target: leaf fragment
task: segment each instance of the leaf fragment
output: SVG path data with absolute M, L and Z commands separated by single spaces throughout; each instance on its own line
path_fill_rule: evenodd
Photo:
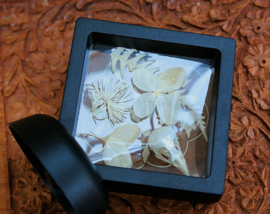
M 112 73 L 115 73 L 117 69 L 116 68 L 117 62 L 121 63 L 120 64 L 120 75 L 123 80 L 124 76 L 124 72 L 126 67 L 128 67 L 129 71 L 131 72 L 135 70 L 136 69 L 142 69 L 147 70 L 146 68 L 155 62 L 155 60 L 151 60 L 138 64 L 139 61 L 143 58 L 147 56 L 147 54 L 146 53 L 140 54 L 130 59 L 131 55 L 135 53 L 136 51 L 135 49 L 131 49 L 127 50 L 127 49 L 122 47 L 118 47 L 110 54 L 111 58 L 111 67 Z M 159 70 L 159 68 L 155 68 L 150 70 L 153 71 L 153 72 Z
M 208 137 L 206 131 L 206 123 L 202 120 L 205 119 L 205 118 L 206 117 L 202 116 L 200 117 L 199 117 L 197 122 L 198 122 L 199 127 L 202 132 L 203 135 L 206 141 L 208 141 Z
M 93 133 L 88 134 L 84 134 L 84 135 L 88 135 L 92 137 L 94 137 L 102 142 L 103 144 L 102 156 L 104 161 L 106 165 L 120 167 L 131 168 L 133 164 L 130 152 L 129 151 L 128 146 L 129 146 L 135 142 L 139 136 L 140 136 L 141 132 L 140 128 L 136 125 L 132 124 L 126 124 L 121 126 L 116 129 L 110 134 L 108 136 L 101 138 L 96 135 Z
M 133 164 L 132 161 L 131 156 L 128 149 L 123 142 L 109 142 L 111 143 L 107 143 L 102 152 L 102 156 L 104 161 L 106 165 L 118 167 L 131 168 Z
M 181 123 L 181 130 L 185 130 L 188 136 L 189 137 L 192 129 L 196 129 L 194 128 L 195 122 L 198 125 L 206 141 L 208 141 L 208 137 L 206 131 L 206 122 L 204 121 L 205 117 L 204 116 L 200 116 L 202 115 L 202 111 L 200 107 L 196 105 L 196 103 L 199 99 L 192 95 L 188 95 L 184 96 L 180 96 L 180 100 L 182 105 L 188 107 L 191 112 L 190 111 L 190 116 L 194 118 L 195 121 L 194 124 L 189 123 L 189 124 L 182 119 L 178 119 Z M 190 123 L 190 120 L 189 121 Z
M 142 154 L 143 162 L 146 163 L 150 154 L 150 151 L 148 146 L 146 146 L 143 151 Z
M 107 137 L 106 142 L 123 142 L 126 146 L 130 146 L 131 142 L 132 143 L 140 136 L 141 132 L 140 128 L 136 125 L 132 124 L 127 124 L 122 126 L 121 126 L 116 129 Z

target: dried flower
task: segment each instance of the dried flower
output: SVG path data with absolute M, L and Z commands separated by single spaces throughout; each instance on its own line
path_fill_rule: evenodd
M 135 86 L 139 89 L 144 92 L 136 101 L 133 106 L 134 114 L 140 118 L 146 117 L 152 114 L 156 106 L 159 117 L 159 123 L 172 125 L 180 122 L 181 124 L 180 130 L 185 130 L 189 138 L 190 136 L 191 129 L 195 129 L 195 121 L 201 130 L 203 135 L 207 142 L 206 124 L 203 120 L 204 118 L 201 114 L 201 110 L 197 108 L 196 104 L 197 98 L 191 95 L 179 96 L 186 90 L 178 90 L 183 86 L 186 81 L 186 71 L 179 67 L 175 68 L 171 68 L 166 70 L 161 74 L 154 75 L 154 74 L 148 71 L 143 71 L 139 69 L 134 71 L 132 79 Z M 188 111 L 182 110 L 180 103 L 188 109 Z
M 102 142 L 103 144 L 102 156 L 104 161 L 106 165 L 120 167 L 131 168 L 133 164 L 132 162 L 131 155 L 129 151 L 128 146 L 132 145 L 139 136 L 141 132 L 140 128 L 136 125 L 130 124 L 126 124 L 115 129 L 112 133 L 105 137 L 101 138 L 97 136 L 93 133 L 87 134 L 77 133 L 77 135 L 86 135 L 94 137 Z
M 146 93 L 141 94 L 139 98 L 136 101 L 133 106 L 134 112 L 138 117 L 143 118 L 148 116 L 152 114 L 156 106 L 161 121 L 167 124 L 172 124 L 176 123 L 175 112 L 181 108 L 180 103 L 180 96 L 184 90 L 176 90 L 181 88 L 184 84 L 186 80 L 186 73 L 184 69 L 179 67 L 168 69 L 161 74 L 154 75 L 152 72 L 143 72 L 142 70 L 138 69 L 134 71 L 132 79 L 135 86 Z
M 92 84 L 88 85 L 90 90 L 93 102 L 91 112 L 92 110 L 92 116 L 94 120 L 103 120 L 107 118 L 112 127 L 116 124 L 120 124 L 124 122 L 125 117 L 124 114 L 130 111 L 129 107 L 125 105 L 125 103 L 131 101 L 126 99 L 131 94 L 125 94 L 129 91 L 129 87 L 126 83 L 119 80 L 115 83 L 111 79 L 110 83 L 107 78 L 103 78 L 101 81 L 97 81 L 97 85 Z
M 262 42 L 265 43 L 268 41 L 270 34 L 270 17 L 267 17 L 266 13 L 264 11 L 260 10 L 259 11 L 251 12 L 251 11 L 246 14 L 246 18 L 241 21 L 240 24 L 243 27 L 239 30 L 241 35 L 246 37 L 249 43 L 254 44 L 258 42 Z

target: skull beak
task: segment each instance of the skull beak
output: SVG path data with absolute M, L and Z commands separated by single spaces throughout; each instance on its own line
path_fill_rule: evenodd
M 185 175 L 190 176 L 188 168 L 186 162 L 185 158 L 183 156 L 181 157 L 180 157 L 179 161 L 176 161 L 176 163 L 178 163 L 177 166 L 178 164 L 177 168 L 185 174 Z

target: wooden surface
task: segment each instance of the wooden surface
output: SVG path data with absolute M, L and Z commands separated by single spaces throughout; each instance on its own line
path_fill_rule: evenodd
M 269 89 L 270 85 L 270 5 L 268 0 L 213 0 L 209 1 L 171 0 L 72 0 L 12 1 L 0 0 L 0 86 L 1 90 L 0 99 L 0 214 L 43 213 L 64 213 L 59 204 L 55 201 L 33 170 L 9 132 L 6 123 L 37 113 L 49 114 L 58 118 L 66 75 L 67 66 L 75 21 L 79 16 L 147 26 L 229 37 L 234 38 L 237 43 L 229 147 L 228 154 L 226 187 L 224 195 L 220 202 L 212 205 L 192 204 L 186 202 L 166 200 L 122 194 L 110 193 L 110 205 L 107 213 L 124 214 L 147 214 L 162 213 L 179 214 L 200 213 L 207 214 L 240 213 L 259 213 L 266 214 L 270 213 L 269 175 L 270 153 L 270 93 Z

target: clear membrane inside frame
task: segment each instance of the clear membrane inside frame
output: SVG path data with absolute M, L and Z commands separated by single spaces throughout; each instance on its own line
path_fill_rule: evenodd
M 115 47 L 93 44 L 86 53 L 83 83 L 82 97 L 79 109 L 75 138 L 93 163 L 117 167 L 128 168 L 199 177 L 206 177 L 205 170 L 209 140 L 209 123 L 215 70 L 211 65 L 211 59 L 198 59 L 158 54 L 122 47 Z

